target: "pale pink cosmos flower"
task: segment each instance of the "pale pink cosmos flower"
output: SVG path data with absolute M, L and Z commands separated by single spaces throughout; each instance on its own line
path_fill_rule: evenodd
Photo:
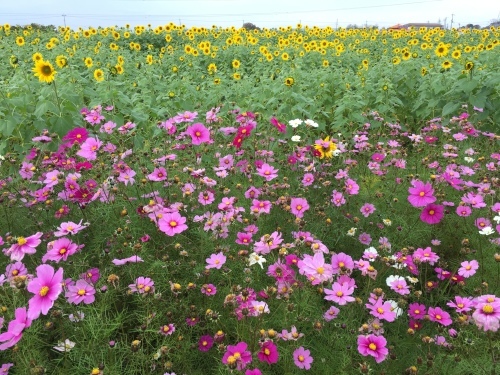
M 500 326 L 500 299 L 492 295 L 486 295 L 478 297 L 477 302 L 475 306 L 475 310 L 472 315 L 477 327 L 485 331 L 490 331 L 495 332 L 499 330 Z
M 429 247 L 424 248 L 426 249 L 421 248 L 417 248 L 414 252 L 413 255 L 413 260 L 416 260 L 422 263 L 430 263 L 428 264 L 433 265 L 441 258 Z
M 293 353 L 294 363 L 298 368 L 302 369 L 309 370 L 313 361 L 313 357 L 310 355 L 310 351 L 301 346 L 301 347 L 297 348 Z
M 453 300 L 449 301 L 447 304 L 448 307 L 454 308 L 457 313 L 465 313 L 471 311 L 474 306 L 474 303 L 472 298 L 471 297 L 467 297 L 455 296 Z
M 272 180 L 278 176 L 277 171 L 278 173 L 278 169 L 276 169 L 272 166 L 266 163 L 264 163 L 259 167 L 257 169 L 257 174 L 262 177 L 267 181 L 271 181 Z
M 61 238 L 56 240 L 49 243 L 47 247 L 47 252 L 42 258 L 42 262 L 46 263 L 48 261 L 54 261 L 58 264 L 61 260 L 66 261 L 68 257 L 74 254 L 84 246 L 82 245 L 81 247 L 71 241 L 67 238 Z
M 349 195 L 357 195 L 359 192 L 359 186 L 356 182 L 355 180 L 348 178 L 345 183 L 345 187 L 346 191 Z
M 479 264 L 476 259 L 471 261 L 465 261 L 461 263 L 461 267 L 458 270 L 458 274 L 466 278 L 473 276 L 476 272 L 479 267 Z
M 8 249 L 3 250 L 4 254 L 10 257 L 12 261 L 21 261 L 27 253 L 30 255 L 36 253 L 36 248 L 41 242 L 42 232 L 37 232 L 37 233 L 26 238 L 21 236 L 17 238 L 17 243 L 15 243 Z
M 354 291 L 354 286 L 350 286 L 348 283 L 344 283 L 334 282 L 331 289 L 324 288 L 325 295 L 324 299 L 338 303 L 340 305 L 346 305 L 347 303 L 355 301 L 355 299 L 352 295 Z
M 35 295 L 29 300 L 28 318 L 32 319 L 37 319 L 41 314 L 46 315 L 62 291 L 63 271 L 60 267 L 56 272 L 53 267 L 46 264 L 42 264 L 36 268 L 37 277 L 32 280 L 27 286 L 28 291 Z
M 219 269 L 225 264 L 227 258 L 226 257 L 222 252 L 214 254 L 213 254 L 208 258 L 206 260 L 207 264 L 206 269 L 214 268 Z
M 314 180 L 314 175 L 311 173 L 305 173 L 302 180 L 302 185 L 305 186 L 309 186 L 313 183 L 315 179 Z
M 299 273 L 304 275 L 308 278 L 312 285 L 317 285 L 325 281 L 331 280 L 333 275 L 333 270 L 331 265 L 325 262 L 324 256 L 322 252 L 316 252 L 313 257 L 305 253 L 303 260 L 298 261 Z
M 132 256 L 127 258 L 121 259 L 116 259 L 112 260 L 112 263 L 117 266 L 126 265 L 124 264 L 130 263 L 134 263 L 143 262 L 143 259 L 140 257 L 136 255 L 134 255 Z
M 338 314 L 339 314 L 340 310 L 334 306 L 331 306 L 323 315 L 323 316 L 326 321 L 330 321 L 336 318 L 337 318 Z
M 342 252 L 340 253 L 334 254 L 331 259 L 332 269 L 332 270 L 334 274 L 343 273 L 350 273 L 354 268 L 354 262 L 351 256 Z
M 102 145 L 102 142 L 95 138 L 90 137 L 85 140 L 85 142 L 81 144 L 80 149 L 77 153 L 77 155 L 88 160 L 95 160 L 97 157 L 97 152 Z
M 360 211 L 364 217 L 367 217 L 371 215 L 376 209 L 374 205 L 369 203 L 365 203 L 361 208 Z
M 132 293 L 136 292 L 140 294 L 143 294 L 154 293 L 154 282 L 151 278 L 147 277 L 143 277 L 141 276 L 136 279 L 135 283 L 129 285 L 130 290 Z
M 88 225 L 82 225 L 83 220 L 79 220 L 81 221 L 77 224 L 71 221 L 61 223 L 60 225 L 54 233 L 55 236 L 58 237 L 66 236 L 70 234 L 73 235 L 86 228 L 87 228 Z

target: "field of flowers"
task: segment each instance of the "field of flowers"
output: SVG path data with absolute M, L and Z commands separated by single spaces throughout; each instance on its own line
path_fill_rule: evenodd
M 496 374 L 500 368 L 500 106 L 499 30 L 349 30 L 300 26 L 265 30 L 187 28 L 169 24 L 161 27 L 131 27 L 44 30 L 3 25 L 0 30 L 1 83 L 0 120 L 0 298 L 0 372 L 15 374 L 300 374 L 355 374 Z

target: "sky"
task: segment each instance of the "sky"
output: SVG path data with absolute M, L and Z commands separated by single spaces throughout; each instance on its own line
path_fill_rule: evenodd
M 69 26 L 74 29 L 79 28 L 136 25 L 164 25 L 171 22 L 188 26 L 209 27 L 213 25 L 224 27 L 234 26 L 239 28 L 246 22 L 250 22 L 261 28 L 270 28 L 282 26 L 294 26 L 298 24 L 322 27 L 330 26 L 336 28 L 350 25 L 387 27 L 397 24 L 424 22 L 440 23 L 448 28 L 463 26 L 467 24 L 477 24 L 483 27 L 489 25 L 492 20 L 500 18 L 500 1 L 494 0 L 329 0 L 159 0 L 0 0 L 0 24 L 21 25 L 36 23 L 44 25 Z

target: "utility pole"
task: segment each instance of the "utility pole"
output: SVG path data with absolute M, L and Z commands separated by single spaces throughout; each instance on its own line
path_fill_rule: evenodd
M 64 14 L 62 14 L 63 19 L 64 21 L 64 25 L 66 29 L 66 23 L 65 19 L 66 15 Z
M 454 14 L 452 14 L 451 22 L 450 27 L 450 29 L 453 28 L 453 20 Z
M 448 28 L 447 27 L 446 23 L 447 19 L 447 17 L 445 17 L 444 20 L 444 29 Z

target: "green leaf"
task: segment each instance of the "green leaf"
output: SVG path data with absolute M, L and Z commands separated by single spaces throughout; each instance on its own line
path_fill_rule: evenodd
M 443 107 L 442 114 L 443 117 L 447 116 L 453 113 L 457 112 L 460 107 L 460 105 L 459 103 L 449 102 Z

